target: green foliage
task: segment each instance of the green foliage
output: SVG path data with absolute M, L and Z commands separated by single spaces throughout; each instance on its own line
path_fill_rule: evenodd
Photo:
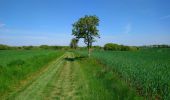
M 133 46 L 128 46 L 120 45 L 112 43 L 108 43 L 104 45 L 104 50 L 117 51 L 134 51 L 138 50 L 138 48 Z
M 84 43 L 86 44 L 88 48 L 88 53 L 90 57 L 90 48 L 92 47 L 92 43 L 95 42 L 95 37 L 98 37 L 99 39 L 99 32 L 98 34 L 99 30 L 98 31 L 97 27 L 99 24 L 99 18 L 96 16 L 86 16 L 88 15 L 85 16 L 81 18 L 76 22 L 73 24 L 72 35 L 73 35 L 78 39 L 82 38 L 84 39 Z
M 47 45 L 35 46 L 12 46 L 4 45 L 0 44 L 0 50 L 37 50 L 41 49 L 42 51 L 42 49 L 49 50 L 68 50 L 69 48 L 69 46 L 51 46 Z
M 158 45 L 154 44 L 156 45 L 148 45 L 142 46 L 139 48 L 170 48 L 170 45 L 162 44 Z
M 169 97 L 170 99 L 170 70 L 170 61 L 169 63 L 170 55 L 170 49 L 146 49 L 144 50 L 140 50 L 136 52 L 128 51 L 125 52 L 121 51 L 97 51 L 92 54 L 92 58 L 93 57 L 97 59 L 103 64 L 114 70 L 114 72 L 118 73 L 120 77 L 121 77 L 132 87 L 136 87 L 136 89 L 140 94 L 141 95 L 145 96 L 148 99 L 163 99 L 168 100 Z M 86 52 L 81 51 L 80 53 L 84 54 Z
M 5 50 L 9 49 L 9 46 L 1 44 L 0 45 L 0 50 Z
M 120 46 L 116 44 L 110 43 L 108 43 L 104 45 L 104 50 L 120 50 Z
M 25 50 L 29 50 L 33 49 L 33 46 L 23 46 L 22 48 Z
M 49 49 L 49 46 L 47 45 L 41 45 L 40 48 L 45 49 Z
M 75 38 L 74 38 L 71 40 L 70 47 L 76 49 L 78 46 L 78 42 L 79 40 Z

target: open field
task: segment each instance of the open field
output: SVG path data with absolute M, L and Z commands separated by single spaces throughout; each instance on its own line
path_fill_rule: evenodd
M 170 88 L 169 90 L 170 82 L 169 74 L 170 66 L 170 49 L 145 49 L 138 51 L 103 51 L 99 50 L 93 51 L 90 58 L 87 57 L 87 51 L 81 50 L 82 51 L 77 50 L 72 52 L 68 52 L 56 50 L 14 50 L 0 51 L 1 66 L 0 69 L 0 91 L 1 93 L 0 98 L 3 100 L 30 100 L 30 98 L 33 100 L 53 100 L 57 99 L 66 100 L 96 100 L 136 100 L 151 99 L 166 100 L 169 98 Z
M 170 0 L 85 0 L 0 0 L 0 100 L 170 100 L 170 18 Z
M 108 66 L 108 67 L 119 75 L 119 77 L 126 81 L 131 87 L 135 87 L 138 93 L 148 98 L 149 99 L 166 99 L 170 98 L 170 53 L 170 49 L 143 49 L 143 50 L 132 52 L 134 51 L 123 51 L 125 52 L 119 51 L 94 51 L 92 54 L 92 56 L 106 66 Z M 85 51 L 78 52 L 83 55 L 88 55 L 86 54 L 87 52 Z
M 103 66 L 98 62 L 94 59 L 88 59 L 87 57 L 75 54 L 71 52 L 67 52 L 63 55 L 61 55 L 51 62 L 45 67 L 34 73 L 29 77 L 24 79 L 24 83 L 23 81 L 21 81 L 22 85 L 18 86 L 13 91 L 9 91 L 8 90 L 7 95 L 1 97 L 1 99 L 20 100 L 20 99 L 25 100 L 30 100 L 30 98 L 33 100 L 52 100 L 59 99 L 66 100 L 64 99 L 71 100 L 81 100 L 83 99 L 88 100 L 92 100 L 96 99 L 101 100 L 105 99 L 109 100 L 114 99 L 122 99 L 131 100 L 139 98 L 137 99 L 142 99 L 134 90 L 129 88 L 124 81 L 118 79 L 116 75 L 113 73 L 108 73 L 106 74 L 102 72 L 106 68 Z M 114 85 L 114 89 L 113 89 L 109 87 L 113 87 Z

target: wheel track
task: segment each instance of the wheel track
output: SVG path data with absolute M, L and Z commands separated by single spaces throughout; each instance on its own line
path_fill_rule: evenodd
M 51 81 L 47 89 L 45 90 L 47 91 L 51 90 L 51 92 L 47 94 L 46 95 L 47 98 L 45 99 L 51 100 L 55 99 L 66 100 L 70 100 L 81 99 L 80 94 L 82 94 L 81 91 L 83 88 L 82 89 L 84 83 L 79 81 L 82 81 L 79 79 L 83 78 L 79 66 L 78 67 L 76 61 L 67 61 L 67 59 L 64 63 L 64 66 L 59 69 L 57 74 L 56 75 L 54 79 L 53 77 L 52 83 Z M 74 58 L 74 56 L 71 52 L 71 54 L 66 57 L 68 58 Z M 49 87 L 53 87 L 52 89 Z
M 22 91 L 18 91 L 17 95 L 13 96 L 11 96 L 7 99 L 16 100 L 30 100 L 31 97 L 31 100 L 38 100 L 42 99 L 42 96 L 43 90 L 46 86 L 51 78 L 55 73 L 61 65 L 63 63 L 63 59 L 66 55 L 66 54 L 62 56 L 55 61 L 51 63 L 46 71 L 44 72 L 33 81 L 35 82 L 33 82 L 23 90 Z
M 50 64 L 45 71 L 36 78 L 35 79 L 32 83 L 25 87 L 24 88 L 24 89 L 15 93 L 15 95 L 10 96 L 10 100 L 52 100 L 57 100 L 55 99 L 64 100 L 75 100 L 84 98 L 86 93 L 82 92 L 88 90 L 88 87 L 85 81 L 85 77 L 83 77 L 83 74 L 81 70 L 80 66 L 76 60 L 68 60 L 70 59 L 74 59 L 74 54 L 69 52 L 69 53 L 64 54 L 63 56 L 59 58 L 55 61 Z

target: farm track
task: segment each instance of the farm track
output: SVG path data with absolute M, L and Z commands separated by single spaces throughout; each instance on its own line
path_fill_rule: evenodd
M 18 100 L 30 100 L 31 97 L 31 100 L 54 100 L 58 99 L 63 100 L 70 100 L 81 99 L 80 94 L 82 97 L 82 91 L 87 91 L 88 87 L 86 83 L 84 76 L 83 78 L 83 73 L 81 73 L 81 69 L 78 62 L 74 61 L 74 54 L 68 52 L 50 64 L 45 71 L 36 78 L 32 83 L 25 87 L 24 88 L 23 90 L 17 92 L 9 98 L 7 99 Z

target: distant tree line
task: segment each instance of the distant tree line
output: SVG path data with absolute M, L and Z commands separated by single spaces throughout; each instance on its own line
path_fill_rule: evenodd
M 77 45 L 77 41 L 76 43 L 73 39 L 73 44 L 70 44 L 70 46 L 51 46 L 47 45 L 33 46 L 10 46 L 2 44 L 0 44 L 0 50 L 33 50 L 37 49 L 50 50 L 70 50 L 70 48 L 77 48 L 77 50 L 87 50 L 87 48 L 85 47 L 78 47 Z M 97 46 L 92 46 L 91 48 L 94 50 L 103 50 L 118 51 L 133 51 L 138 50 L 144 48 L 170 48 L 170 45 L 156 45 L 140 46 L 129 46 L 121 45 L 112 43 L 108 43 L 103 46 L 105 47 Z
M 139 48 L 135 46 L 130 46 L 120 45 L 112 43 L 108 43 L 104 45 L 104 50 L 118 51 L 134 51 L 139 50 Z
M 140 48 L 170 48 L 170 45 L 162 44 L 158 45 L 150 45 L 140 46 Z
M 52 50 L 68 50 L 69 48 L 69 46 L 51 46 L 47 45 L 33 46 L 11 46 L 0 44 L 0 50 L 30 50 L 39 49 Z

